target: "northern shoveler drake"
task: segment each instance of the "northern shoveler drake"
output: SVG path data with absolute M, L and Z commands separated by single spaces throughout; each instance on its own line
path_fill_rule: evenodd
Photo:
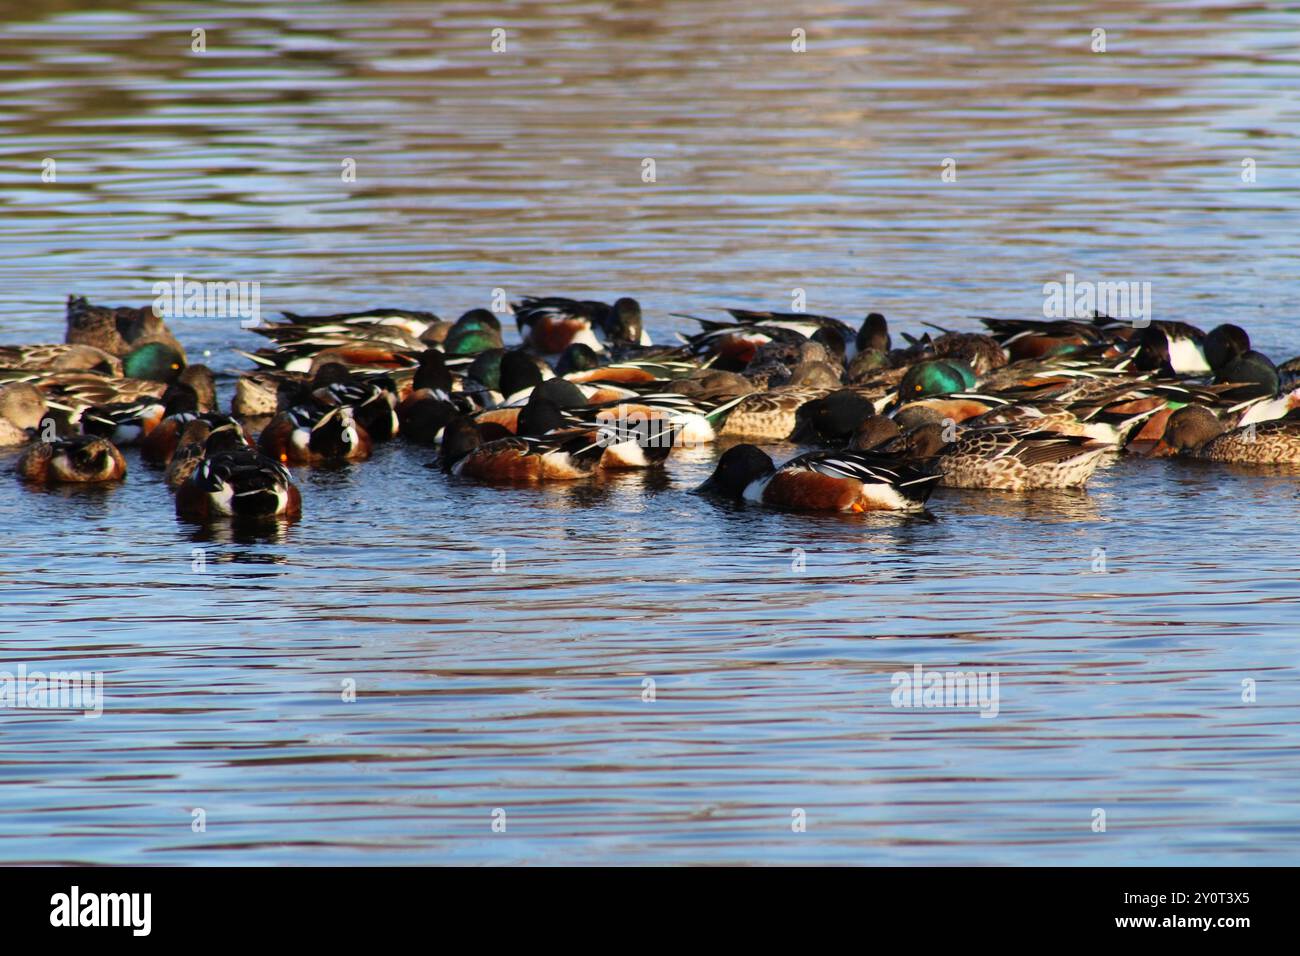
M 69 295 L 66 308 L 66 342 L 95 347 L 116 356 L 124 356 L 141 345 L 153 342 L 160 343 L 180 355 L 184 364 L 184 350 L 161 317 L 157 316 L 151 307 L 138 308 L 97 306 L 89 303 L 86 298 Z
M 179 436 L 176 449 L 168 462 L 165 473 L 165 483 L 174 491 L 187 480 L 199 463 L 207 454 L 241 448 L 255 448 L 251 439 L 241 425 L 232 418 L 214 413 L 207 413 L 188 422 Z
M 46 399 L 42 391 L 34 385 L 24 382 L 13 382 L 0 387 L 0 447 L 12 446 L 25 444 L 35 437 L 48 408 Z
M 866 315 L 856 332 L 848 322 L 834 317 L 809 313 L 776 312 L 728 308 L 727 312 L 741 325 L 771 329 L 785 329 L 826 345 L 841 359 L 851 358 L 858 352 L 872 349 L 888 354 L 892 344 L 887 320 L 880 312 L 872 312 Z M 695 319 L 708 327 L 721 327 L 723 323 L 712 323 L 707 320 Z
M 1281 386 L 1281 376 L 1273 362 L 1260 352 L 1248 350 L 1229 360 L 1215 371 L 1215 383 L 1236 386 L 1228 394 L 1234 399 L 1271 398 L 1277 396 Z
M 1205 333 L 1185 322 L 1153 322 L 1141 331 L 1137 338 L 1139 345 L 1134 357 L 1134 365 L 1137 369 L 1156 372 L 1171 377 L 1203 375 L 1212 371 L 1204 350 Z
M 921 362 L 908 368 L 898 386 L 898 400 L 900 404 L 920 399 L 969 391 L 975 387 L 977 380 L 973 370 L 963 362 L 955 359 L 938 359 Z
M 962 428 L 935 423 L 918 427 L 900 438 L 897 445 L 885 445 L 886 450 L 903 450 L 915 460 L 935 460 L 943 475 L 942 484 L 947 487 L 1019 491 L 1029 489 L 1083 487 L 1107 454 L 1116 451 L 1115 446 L 1098 442 L 1086 437 L 1008 425 Z
M 1300 464 L 1300 417 L 1293 413 L 1284 418 L 1259 422 L 1230 430 L 1208 409 L 1200 405 L 1189 405 L 1179 409 L 1170 416 L 1162 440 L 1152 452 L 1158 456 L 1174 454 L 1211 461 L 1248 464 Z
M 83 435 L 36 442 L 28 448 L 18 460 L 15 470 L 22 480 L 35 484 L 74 483 L 101 483 L 120 480 L 126 476 L 126 463 L 120 451 L 107 439 L 94 436 Z
M 176 490 L 176 510 L 179 516 L 198 521 L 207 521 L 214 517 L 229 517 L 240 519 L 297 518 L 301 513 L 301 495 L 283 466 L 250 448 L 236 447 L 206 453 Z
M 298 406 L 276 416 L 259 436 L 258 449 L 277 462 L 295 464 L 316 464 L 335 461 L 357 461 L 369 458 L 372 451 L 372 442 L 368 433 L 357 423 L 350 407 L 340 406 L 325 412 L 311 406 Z
M 397 387 L 390 377 L 383 376 L 363 378 L 350 372 L 341 366 L 331 365 L 323 368 L 314 381 L 310 396 L 312 403 L 324 410 L 346 406 L 350 409 L 356 421 L 374 441 L 387 441 L 399 433 L 399 420 L 396 412 L 397 402 Z
M 501 348 L 503 344 L 500 321 L 494 314 L 485 309 L 472 309 L 462 315 L 449 330 L 441 346 L 444 352 L 449 356 L 463 357 L 477 355 L 485 351 Z
M 701 324 L 703 331 L 684 339 L 693 355 L 708 355 L 715 368 L 730 371 L 740 371 L 758 358 L 763 347 L 775 342 L 796 346 L 810 340 L 821 344 L 836 361 L 843 363 L 855 353 L 858 335 L 847 323 L 833 317 L 803 313 L 761 312 L 737 309 L 727 309 L 736 322 L 719 321 L 688 315 L 681 316 Z M 879 328 L 877 321 L 869 318 L 863 325 Z M 869 328 L 867 339 L 873 339 L 873 333 Z
M 148 435 L 165 417 L 168 406 L 159 398 L 145 398 L 135 401 L 91 406 L 84 409 L 80 416 L 80 424 L 84 433 L 109 439 L 119 446 L 135 445 Z
M 713 474 L 698 490 L 705 493 L 716 492 L 733 498 L 796 511 L 864 512 L 869 511 L 913 511 L 922 509 L 941 475 L 934 469 L 886 456 L 853 451 L 815 452 L 798 456 L 778 468 L 767 454 L 753 445 L 741 444 L 728 449 L 721 457 Z
M 445 428 L 441 450 L 442 467 L 452 474 L 489 482 L 538 482 L 552 480 L 572 480 L 588 477 L 594 473 L 603 450 L 591 441 L 587 429 L 574 429 L 537 436 L 523 435 L 486 439 L 482 427 L 465 418 L 457 418 Z
M 453 398 L 453 379 L 441 351 L 430 349 L 421 355 L 420 364 L 414 375 L 410 390 L 396 407 L 402 435 L 408 439 L 424 444 L 437 444 L 441 439 L 442 430 L 460 412 Z
M 1227 365 L 1234 359 L 1251 350 L 1251 343 L 1248 333 L 1238 326 L 1231 324 L 1221 324 L 1206 334 L 1202 347 L 1205 358 L 1210 367 L 1216 371 Z
M 206 373 L 188 379 L 203 389 L 203 396 L 194 386 L 182 381 L 166 386 L 156 381 L 140 378 L 113 379 L 101 382 L 75 383 L 51 383 L 51 390 L 79 410 L 79 421 L 84 432 L 109 438 L 120 446 L 141 443 L 167 415 L 205 411 L 215 405 L 215 388 L 210 371 L 202 366 L 193 366 Z
M 650 346 L 652 342 L 644 329 L 641 307 L 637 300 L 629 297 L 618 298 L 613 304 L 589 300 L 583 301 L 560 297 L 523 297 L 521 302 L 512 306 L 520 334 L 526 344 L 547 355 L 558 355 L 574 344 L 584 345 L 596 352 L 605 352 L 605 345 L 597 334 L 597 329 L 610 345 Z
M 1042 359 L 1074 355 L 1096 348 L 1103 349 L 1110 344 L 1100 327 L 1095 324 L 1072 320 L 1039 320 L 1005 319 L 977 316 L 1008 355 L 1011 362 L 1029 359 Z

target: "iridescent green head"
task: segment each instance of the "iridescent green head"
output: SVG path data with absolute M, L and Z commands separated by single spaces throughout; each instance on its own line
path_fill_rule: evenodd
M 942 396 L 972 388 L 975 382 L 975 376 L 965 364 L 954 360 L 936 360 L 919 363 L 908 370 L 899 385 L 899 402 L 906 402 L 929 397 Z
M 123 358 L 123 372 L 126 377 L 163 382 L 170 384 L 178 379 L 185 366 L 185 360 L 177 350 L 162 342 L 149 342 L 134 349 Z
M 449 333 L 444 343 L 444 352 L 450 356 L 461 356 L 476 355 L 487 350 L 503 347 L 500 332 L 488 326 L 476 327 L 468 323 L 467 325 L 454 327 Z

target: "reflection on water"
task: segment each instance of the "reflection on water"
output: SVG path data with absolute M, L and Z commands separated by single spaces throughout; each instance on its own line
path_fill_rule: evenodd
M 42 491 L 0 481 L 0 665 L 103 671 L 104 717 L 7 709 L 0 769 L 0 861 L 328 863 L 467 862 L 1280 863 L 1297 854 L 1297 558 L 1289 533 L 1300 512 L 1295 475 L 1168 461 L 1116 461 L 1085 493 L 1000 494 L 938 489 L 926 515 L 823 518 L 755 512 L 690 495 L 712 468 L 715 448 L 675 455 L 666 472 L 537 489 L 482 488 L 427 468 L 430 451 L 395 442 L 354 468 L 298 470 L 305 515 L 297 524 L 204 528 L 176 520 L 163 482 L 132 453 L 122 488 Z M 171 275 L 259 281 L 265 311 L 404 305 L 452 315 L 487 302 L 493 290 L 640 297 L 656 339 L 688 327 L 671 314 L 730 303 L 783 307 L 803 288 L 810 310 L 853 316 L 878 308 L 901 330 L 971 326 L 970 313 L 1038 314 L 1044 282 L 1078 277 L 1151 281 L 1156 318 L 1238 322 L 1276 359 L 1294 353 L 1296 86 L 1295 15 L 1275 8 L 1176 3 L 736 4 L 717 2 L 282 5 L 121 3 L 114 11 L 0 0 L 0 246 L 3 341 L 57 341 L 66 294 L 141 304 Z M 998 672 L 1000 714 L 891 706 L 891 676 L 916 667 Z M 188 350 L 225 374 L 246 365 L 231 349 L 254 345 L 235 319 L 176 321 Z M 808 53 L 789 51 L 793 28 L 807 29 Z M 190 51 L 193 27 L 207 29 L 207 52 Z M 507 29 L 507 52 L 490 52 L 493 28 Z M 1107 29 L 1107 52 L 1090 51 L 1093 28 Z M 807 810 L 807 833 L 791 832 L 792 809 Z M 492 833 L 492 809 L 508 812 L 507 833 Z M 946 157 L 957 159 L 957 182 L 938 178 Z M 1107 809 L 1108 832 L 1091 832 L 1096 807 Z

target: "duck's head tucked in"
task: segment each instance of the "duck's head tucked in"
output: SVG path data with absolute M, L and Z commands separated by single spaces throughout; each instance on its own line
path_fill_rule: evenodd
M 26 481 L 39 484 L 64 483 L 98 483 L 119 480 L 126 475 L 126 463 L 120 451 L 107 439 L 93 436 L 74 436 L 50 442 L 36 442 L 19 459 L 16 468 L 19 477 Z

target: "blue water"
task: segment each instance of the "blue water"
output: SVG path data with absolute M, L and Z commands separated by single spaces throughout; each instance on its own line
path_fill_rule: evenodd
M 129 478 L 119 488 L 36 491 L 0 480 L 0 669 L 102 671 L 103 716 L 0 710 L 0 861 L 171 864 L 604 863 L 1292 864 L 1300 851 L 1300 565 L 1290 533 L 1300 516 L 1297 474 L 1123 458 L 1080 492 L 1015 494 L 938 489 L 925 516 L 809 517 L 734 508 L 690 495 L 723 445 L 675 454 L 664 471 L 537 489 L 487 489 L 425 468 L 429 451 L 396 441 L 359 466 L 298 470 L 304 519 L 262 534 L 179 522 L 159 475 L 128 452 Z M 60 341 L 65 295 L 143 305 L 170 275 L 261 282 L 262 309 L 331 310 L 393 303 L 455 316 L 493 291 L 639 296 L 657 340 L 691 325 L 670 315 L 732 303 L 784 307 L 801 287 L 811 309 L 854 317 L 879 308 L 899 331 L 976 327 L 969 314 L 1041 315 L 1043 283 L 1077 277 L 1152 281 L 1156 318 L 1238 322 L 1277 360 L 1300 352 L 1291 312 L 1298 284 L 1294 14 L 1267 8 L 994 4 L 795 6 L 704 1 L 603 8 L 582 4 L 123 4 L 113 14 L 40 3 L 0 12 L 0 342 Z M 997 674 L 998 710 L 893 707 L 893 675 L 922 669 Z M 223 397 L 257 339 L 232 318 L 175 321 L 190 354 L 221 371 Z M 810 52 L 789 53 L 789 30 L 804 25 Z M 208 53 L 190 52 L 190 29 L 206 23 Z M 1108 28 L 1107 53 L 1087 49 L 1094 25 Z M 495 26 L 512 38 L 506 54 L 489 52 Z M 657 183 L 640 181 L 642 158 L 657 157 Z M 358 182 L 339 181 L 342 158 L 357 159 Z M 57 182 L 40 182 L 41 158 L 57 159 Z M 958 182 L 939 181 L 947 156 L 958 158 Z M 1257 182 L 1240 181 L 1245 156 L 1257 160 Z

